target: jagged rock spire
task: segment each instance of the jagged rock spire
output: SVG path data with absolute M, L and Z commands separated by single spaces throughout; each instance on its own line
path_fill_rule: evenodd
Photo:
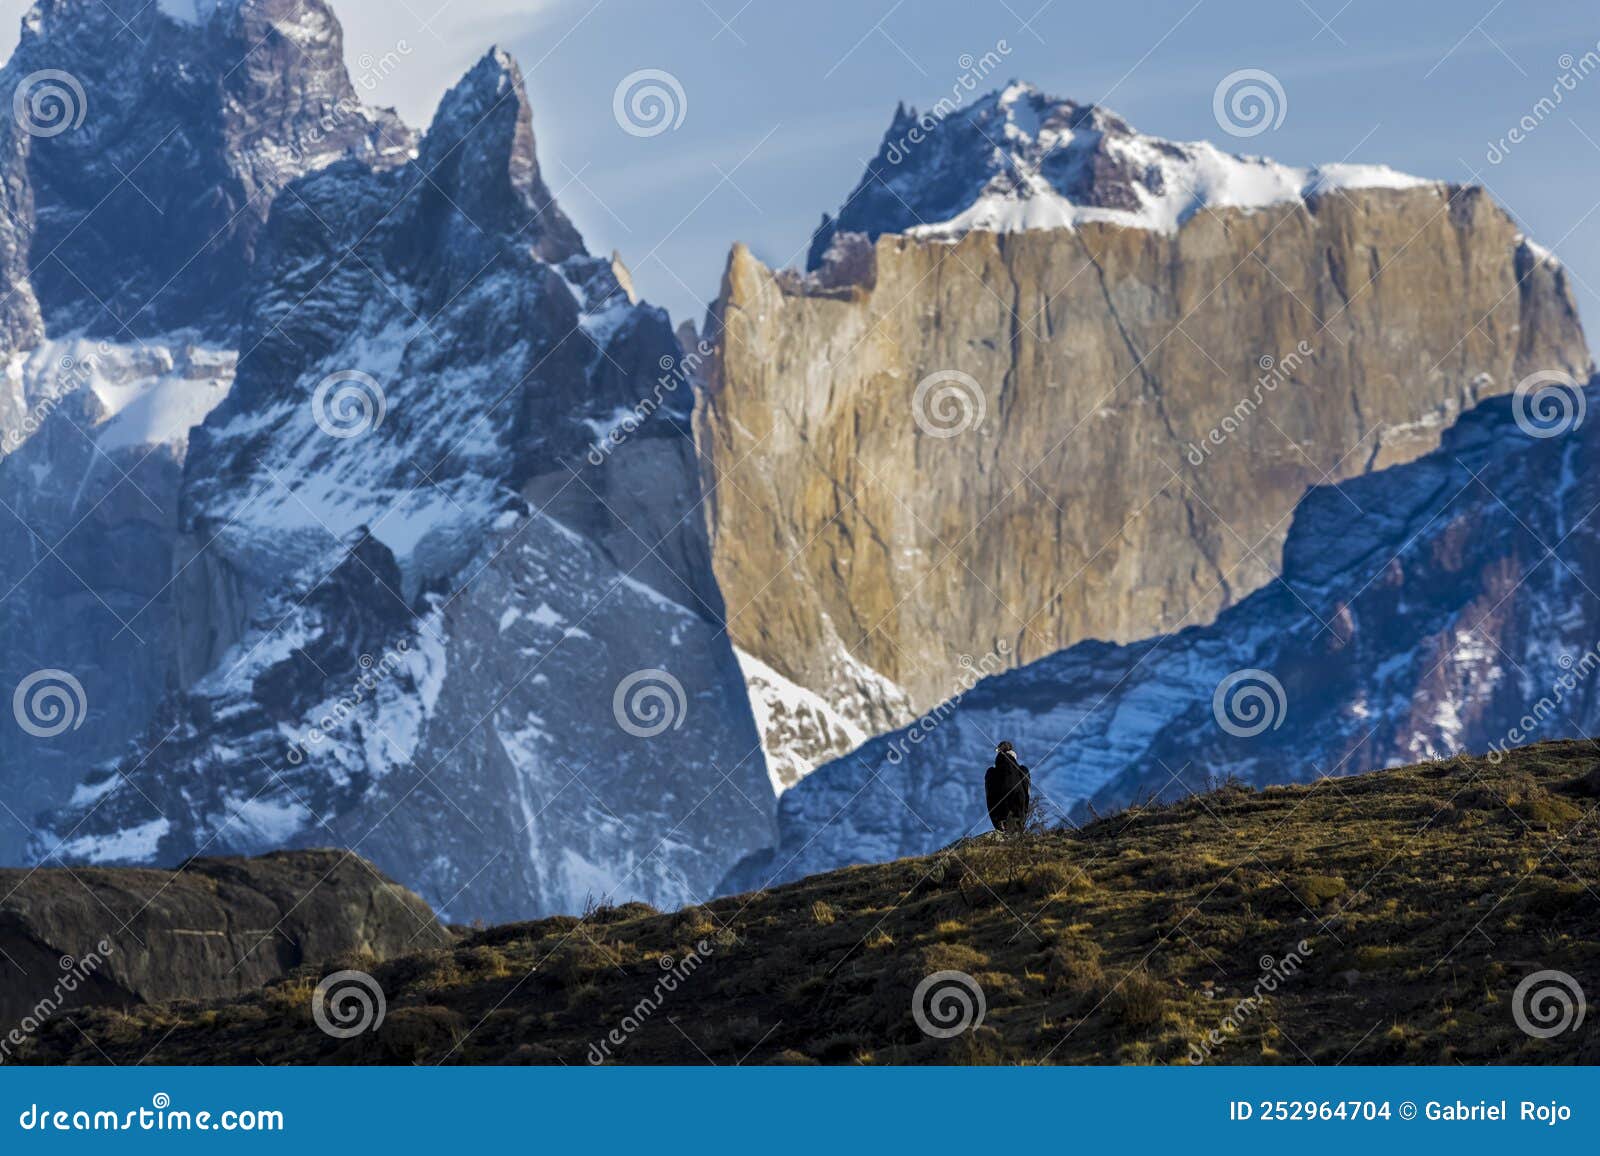
M 539 257 L 554 263 L 586 252 L 581 237 L 556 203 L 542 177 L 536 153 L 531 108 L 519 68 L 509 53 L 497 48 L 490 51 L 444 96 L 419 154 L 419 163 L 428 174 L 437 193 L 484 230 L 524 232 Z

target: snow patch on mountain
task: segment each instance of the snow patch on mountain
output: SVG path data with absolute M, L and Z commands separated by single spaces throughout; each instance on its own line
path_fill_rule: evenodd
M 107 864 L 131 862 L 150 858 L 170 829 L 170 823 L 167 819 L 159 817 L 137 825 L 104 835 L 87 835 L 70 839 L 60 846 L 60 855 L 91 864 Z
M 869 733 L 817 694 L 797 684 L 751 654 L 737 648 L 735 652 L 749 692 L 757 728 L 761 734 L 767 767 L 774 791 L 780 795 L 814 770 L 819 757 L 855 749 L 868 739 Z
M 1107 149 L 1126 163 L 1145 167 L 1146 178 L 1128 186 L 1138 203 L 1133 209 L 1082 204 L 1061 193 L 1039 171 L 1029 171 L 1019 157 L 1011 157 L 1017 172 L 989 186 L 971 206 L 949 220 L 920 225 L 907 230 L 909 235 L 931 238 L 954 238 L 973 231 L 1014 232 L 1035 229 L 1069 229 L 1091 221 L 1171 233 L 1196 213 L 1207 208 L 1257 209 L 1345 188 L 1411 189 L 1433 183 L 1378 165 L 1287 166 L 1262 158 L 1234 156 L 1203 142 L 1167 147 L 1181 150 L 1181 159 L 1161 151 L 1148 139 L 1106 142 Z
M 189 435 L 227 395 L 236 372 L 237 352 L 207 343 L 195 332 L 179 332 L 132 342 L 117 342 L 76 334 L 45 340 L 27 351 L 11 353 L 4 370 L 4 395 L 0 399 L 0 427 L 4 452 L 12 452 L 40 428 L 49 415 L 71 402 L 81 426 L 102 451 L 170 445 L 181 455 Z
M 1007 232 L 1073 228 L 1091 221 L 1170 233 L 1195 214 L 1207 208 L 1257 209 L 1355 188 L 1411 189 L 1441 185 L 1376 164 L 1285 165 L 1265 158 L 1230 154 L 1207 142 L 1173 142 L 1137 132 L 1111 110 L 1052 98 L 1025 83 L 1015 83 L 941 117 L 900 108 L 869 168 L 835 219 L 826 219 L 813 241 L 807 268 L 818 269 L 836 233 L 898 233 L 930 239 L 953 239 L 973 231 Z

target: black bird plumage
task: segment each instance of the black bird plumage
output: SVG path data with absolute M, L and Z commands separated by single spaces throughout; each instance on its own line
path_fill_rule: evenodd
M 984 781 L 988 814 L 996 830 L 1007 831 L 1019 831 L 1024 826 L 1029 809 L 1031 781 L 1028 767 L 1020 765 L 1009 740 L 997 745 L 994 764 L 987 770 Z

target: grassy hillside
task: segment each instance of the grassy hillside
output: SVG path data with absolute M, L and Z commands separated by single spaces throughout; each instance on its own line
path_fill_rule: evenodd
M 1209 1063 L 1600 1063 L 1599 1011 L 1577 1030 L 1538 1040 L 1516 1026 L 1511 997 L 1526 974 L 1558 968 L 1600 999 L 1600 749 L 1590 743 L 1550 743 L 1515 751 L 1498 765 L 1472 758 L 1260 792 L 1234 788 L 1108 818 L 1080 831 L 976 839 L 927 857 L 853 868 L 667 915 L 636 905 L 463 933 L 457 944 L 375 966 L 357 956 L 301 973 L 239 1001 L 62 1013 L 42 1031 L 32 1058 L 47 1062 L 515 1062 L 584 1064 L 597 1053 L 625 1063 L 1184 1063 L 1210 1050 Z M 333 966 L 370 969 L 388 997 L 382 1027 L 341 1041 L 319 1030 L 310 1014 L 314 985 Z M 937 971 L 967 972 L 981 988 L 987 1011 L 981 1025 L 946 1039 L 925 1035 L 911 1014 L 914 989 Z

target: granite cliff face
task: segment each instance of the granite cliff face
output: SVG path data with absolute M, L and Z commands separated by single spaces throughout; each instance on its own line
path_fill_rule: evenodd
M 1090 638 L 1125 643 L 1211 619 L 1278 576 L 1291 512 L 1308 486 L 1352 477 L 1426 455 L 1458 414 L 1539 370 L 1587 376 L 1589 360 L 1564 273 L 1479 189 L 1432 184 L 1357 165 L 1305 171 L 1139 136 L 1114 117 L 1013 86 L 934 128 L 932 137 L 894 165 L 895 128 L 839 219 L 824 221 L 807 274 L 768 271 L 743 247 L 734 249 L 710 323 L 717 342 L 699 422 L 715 561 L 737 647 L 788 685 L 780 702 L 815 695 L 830 714 L 807 728 L 768 729 L 769 757 L 802 766 L 845 752 L 852 729 L 875 734 L 950 696 L 970 663 L 1006 643 L 1010 663 L 1027 663 Z
M 1508 746 L 1600 733 L 1600 530 L 1591 519 L 1600 503 L 1600 426 L 1580 418 L 1600 403 L 1599 381 L 1534 407 L 1504 396 L 1483 402 L 1444 433 L 1440 449 L 1410 463 L 1313 489 L 1297 507 L 1284 549 L 1283 575 L 1219 614 L 1213 622 L 1117 646 L 1093 640 L 983 681 L 909 728 L 885 734 L 813 773 L 781 798 L 777 847 L 744 863 L 727 884 L 747 890 L 848 864 L 921 854 L 987 829 L 981 775 L 1000 736 L 1016 743 L 1051 822 L 1079 822 L 1152 799 L 1177 800 L 1235 778 L 1253 786 L 1302 782 L 1467 753 L 1498 757 Z M 1561 402 L 1567 419 L 1545 424 L 1528 418 Z

